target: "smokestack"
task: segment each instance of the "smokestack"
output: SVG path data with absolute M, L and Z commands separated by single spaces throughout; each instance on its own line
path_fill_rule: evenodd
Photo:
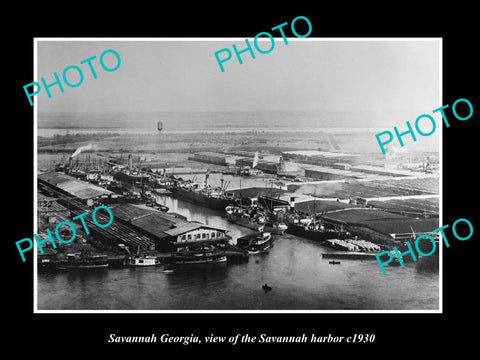
M 295 202 L 295 197 L 290 197 L 290 210 L 292 211 L 294 210 Z
M 68 159 L 68 164 L 65 166 L 64 171 L 64 172 L 68 174 L 71 168 L 73 159 L 71 156 Z
M 132 170 L 133 165 L 132 164 L 132 154 L 129 154 L 128 157 L 128 166 L 129 170 Z
M 207 170 L 205 174 L 205 186 L 208 186 L 209 172 L 210 172 L 208 167 Z

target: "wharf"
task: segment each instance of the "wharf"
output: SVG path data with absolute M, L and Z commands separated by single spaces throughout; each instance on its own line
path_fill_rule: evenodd
M 362 260 L 376 260 L 376 253 L 364 252 L 359 252 L 341 251 L 343 252 L 338 252 L 322 253 L 322 258 L 333 259 L 341 259 Z

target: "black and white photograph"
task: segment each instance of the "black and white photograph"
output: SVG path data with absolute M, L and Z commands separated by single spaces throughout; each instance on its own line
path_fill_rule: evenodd
M 251 358 L 289 354 L 321 357 L 435 357 L 449 349 L 474 350 L 477 333 L 466 325 L 474 322 L 479 228 L 476 207 L 476 172 L 478 100 L 474 9 L 464 4 L 423 8 L 417 4 L 281 4 L 260 12 L 260 4 L 181 4 L 181 10 L 159 4 L 65 4 L 41 3 L 12 12 L 13 22 L 4 22 L 5 97 L 2 195 L 5 256 L 4 309 L 8 311 L 3 323 L 5 351 L 52 359 L 75 355 L 84 357 L 227 358 L 234 354 Z
M 37 39 L 37 75 L 43 88 L 36 97 L 37 145 L 37 234 L 42 246 L 37 249 L 36 268 L 37 310 L 270 311 L 441 310 L 441 268 L 438 241 L 441 169 L 439 131 L 428 118 L 414 121 L 420 115 L 441 107 L 441 39 L 348 39 L 294 38 L 271 41 L 266 37 L 263 41 L 191 39 Z M 99 208 L 103 225 L 112 220 L 108 228 L 95 225 L 92 212 L 99 206 L 108 206 L 110 214 Z M 234 54 L 221 68 L 213 53 L 220 50 Z M 421 234 L 427 234 L 413 253 L 404 254 Z M 86 228 L 76 217 L 85 213 Z M 269 54 L 261 54 L 257 49 L 274 48 Z M 408 134 L 407 119 L 415 128 Z M 54 84 L 56 71 L 60 80 Z

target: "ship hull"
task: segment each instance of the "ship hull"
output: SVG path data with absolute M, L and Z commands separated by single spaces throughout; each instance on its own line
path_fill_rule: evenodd
M 65 263 L 59 262 L 61 263 L 56 264 L 56 268 L 61 270 L 78 269 L 99 269 L 108 268 L 110 264 L 106 263 L 97 264 L 79 263 L 72 263 L 74 264 L 69 263 Z
M 172 263 L 174 265 L 186 265 L 207 264 L 212 264 L 223 263 L 227 261 L 227 256 L 225 255 L 215 255 L 211 256 L 177 256 L 173 258 Z
M 122 172 L 118 172 L 118 173 L 113 174 L 113 178 L 116 180 L 133 183 L 131 182 L 139 182 L 143 180 L 147 180 L 147 177 L 145 177 L 134 175 L 127 174 Z
M 247 218 L 234 214 L 227 214 L 227 218 L 229 222 L 248 228 L 257 231 L 263 227 L 263 230 L 270 233 L 274 235 L 283 235 L 286 229 L 279 228 L 275 226 L 265 225 L 267 224 L 260 224 L 256 222 L 251 219 Z
M 131 257 L 127 259 L 126 264 L 126 265 L 131 266 L 145 267 L 146 266 L 157 266 L 161 264 L 160 260 L 158 258 L 154 257 Z
M 56 268 L 61 270 L 78 269 L 97 269 L 108 268 L 109 264 L 108 260 L 106 256 L 94 256 L 82 258 L 79 258 L 73 255 L 68 255 L 66 260 L 62 260 L 56 264 Z
M 286 232 L 293 235 L 305 238 L 311 240 L 319 242 L 323 242 L 327 240 L 332 239 L 339 238 L 339 234 L 334 232 L 314 231 L 306 229 L 304 226 L 300 226 L 295 224 L 288 224 L 288 228 Z

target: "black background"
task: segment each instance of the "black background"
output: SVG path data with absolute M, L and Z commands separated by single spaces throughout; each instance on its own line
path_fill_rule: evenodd
M 287 348 L 299 351 L 298 355 L 320 357 L 329 354 L 341 355 L 346 351 L 358 355 L 402 356 L 407 357 L 433 353 L 460 346 L 463 352 L 474 346 L 476 324 L 473 319 L 477 311 L 475 293 L 477 284 L 476 261 L 480 229 L 473 206 L 477 201 L 477 157 L 476 124 L 480 110 L 477 83 L 479 77 L 477 65 L 474 8 L 458 3 L 420 8 L 417 4 L 389 3 L 379 6 L 358 2 L 353 5 L 343 2 L 334 7 L 320 3 L 294 8 L 289 4 L 271 6 L 266 12 L 245 3 L 222 3 L 216 6 L 192 5 L 185 2 L 177 10 L 162 4 L 140 4 L 112 3 L 102 7 L 93 3 L 66 5 L 30 5 L 24 9 L 10 8 L 2 26 L 4 38 L 3 73 L 8 85 L 4 87 L 3 177 L 2 181 L 3 219 L 3 292 L 5 317 L 1 327 L 7 332 L 6 347 L 19 351 L 33 351 L 32 356 L 66 357 L 69 353 L 90 356 L 94 353 L 108 355 L 125 355 L 125 351 L 134 350 L 142 357 L 151 352 L 160 356 L 179 356 L 184 353 L 204 351 L 211 356 L 250 351 L 280 352 Z M 33 37 L 250 37 L 301 15 L 310 19 L 313 29 L 311 37 L 443 37 L 443 104 L 451 104 L 459 98 L 467 98 L 473 104 L 474 116 L 463 122 L 456 120 L 447 108 L 451 127 L 443 129 L 443 224 L 451 224 L 460 217 L 472 221 L 475 230 L 472 239 L 462 242 L 449 237 L 451 246 L 443 251 L 443 314 L 400 313 L 396 314 L 58 314 L 33 314 L 33 261 L 30 254 L 22 264 L 14 242 L 33 235 L 33 113 L 22 87 L 33 81 Z M 207 335 L 228 336 L 247 333 L 255 337 L 264 332 L 270 335 L 292 336 L 305 334 L 348 336 L 357 333 L 377 335 L 373 344 L 236 344 L 193 345 L 149 344 L 106 344 L 110 333 L 121 335 L 144 335 L 168 333 L 174 335 Z

